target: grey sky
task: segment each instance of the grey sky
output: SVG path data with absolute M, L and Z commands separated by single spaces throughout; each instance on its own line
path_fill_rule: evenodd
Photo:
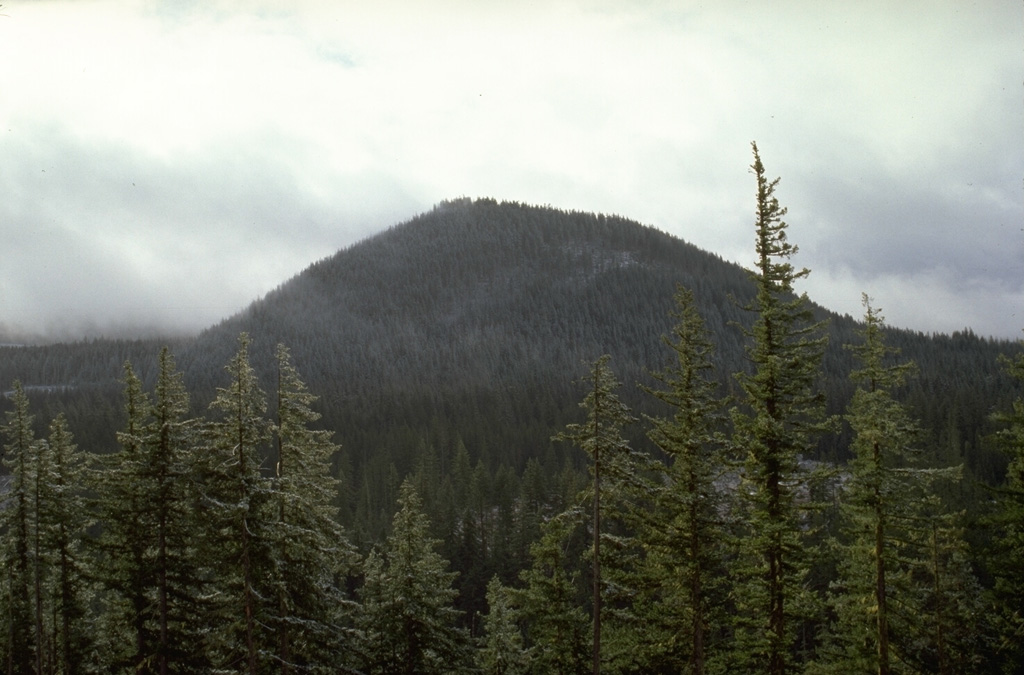
M 746 265 L 752 260 L 753 185 L 749 141 L 757 140 L 769 174 L 783 177 L 778 191 L 802 265 L 813 270 L 804 288 L 813 299 L 837 311 L 860 315 L 860 293 L 869 292 L 892 325 L 943 333 L 970 326 L 979 334 L 1018 338 L 1024 321 L 1024 16 L 1019 0 L 979 2 L 547 2 L 131 2 L 7 0 L 0 9 L 0 310 L 0 332 L 93 335 L 127 329 L 198 329 L 230 315 L 318 259 L 450 197 L 483 196 L 628 216 Z

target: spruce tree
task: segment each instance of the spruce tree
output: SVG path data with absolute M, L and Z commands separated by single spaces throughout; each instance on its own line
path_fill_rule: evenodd
M 45 461 L 40 462 L 37 482 L 41 496 L 37 525 L 43 550 L 41 560 L 52 569 L 43 608 L 51 625 L 48 631 L 50 644 L 48 662 L 53 671 L 67 675 L 90 672 L 92 636 L 87 618 L 89 569 L 82 546 L 90 523 L 84 499 L 86 459 L 75 443 L 62 413 L 51 422 L 47 442 L 39 446 L 46 451 L 38 453 Z
M 847 345 L 857 356 L 861 367 L 850 375 L 858 385 L 846 415 L 854 435 L 852 444 L 853 458 L 849 465 L 849 476 L 842 493 L 843 539 L 840 545 L 839 579 L 835 585 L 835 599 L 838 627 L 835 632 L 841 649 L 832 662 L 845 668 L 886 674 L 892 672 L 894 657 L 891 639 L 890 595 L 900 580 L 898 553 L 914 503 L 923 497 L 922 485 L 909 468 L 918 429 L 903 406 L 892 398 L 894 390 L 903 385 L 907 376 L 914 368 L 913 363 L 889 364 L 890 356 L 897 352 L 884 343 L 884 319 L 864 295 L 865 313 L 861 345 Z
M 153 547 L 151 520 L 146 506 L 147 492 L 141 477 L 147 461 L 146 450 L 150 405 L 139 378 L 129 362 L 123 365 L 123 407 L 126 425 L 117 435 L 120 450 L 101 459 L 101 466 L 96 478 L 97 511 L 102 528 L 98 543 L 99 555 L 97 570 L 105 592 L 102 597 L 105 612 L 103 636 L 105 644 L 104 660 L 116 667 L 127 667 L 137 672 L 144 672 L 145 665 L 154 651 L 155 633 L 149 614 L 152 577 L 149 554 Z
M 645 572 L 651 589 L 644 626 L 647 641 L 657 652 L 651 655 L 653 669 L 685 669 L 695 675 L 708 671 L 708 663 L 721 648 L 726 600 L 724 587 L 727 531 L 719 485 L 725 470 L 721 429 L 724 422 L 724 403 L 717 395 L 711 360 L 713 347 L 690 290 L 679 287 L 676 293 L 675 325 L 670 336 L 662 339 L 674 354 L 673 364 L 655 375 L 663 389 L 646 389 L 672 409 L 672 417 L 651 417 L 650 437 L 664 453 L 669 463 L 661 465 L 662 477 L 642 533 L 647 553 Z
M 861 366 L 850 375 L 858 385 L 845 416 L 853 432 L 853 457 L 841 490 L 841 517 L 837 578 L 832 585 L 831 599 L 836 620 L 828 646 L 820 651 L 821 665 L 845 671 L 885 673 L 904 672 L 908 666 L 927 672 L 975 672 L 981 662 L 979 586 L 967 564 L 966 549 L 958 524 L 959 514 L 949 512 L 935 491 L 941 481 L 959 480 L 959 467 L 935 469 L 916 466 L 920 453 L 914 446 L 920 435 L 918 426 L 894 395 L 915 367 L 913 363 L 889 363 L 897 351 L 884 344 L 884 319 L 864 295 L 865 314 L 862 344 L 848 345 L 855 353 Z
M 90 672 L 91 637 L 86 613 L 88 598 L 86 562 L 82 548 L 90 517 L 84 503 L 85 458 L 78 450 L 62 413 L 51 422 L 48 439 L 35 439 L 27 396 L 17 381 L 13 389 L 14 410 L 8 413 L 4 433 L 5 464 L 11 473 L 11 481 L 0 510 L 5 577 L 6 663 L 7 673 L 46 672 L 79 673 Z
M 340 589 L 354 561 L 355 554 L 337 518 L 338 481 L 330 475 L 331 457 L 340 447 L 331 441 L 332 432 L 309 428 L 320 416 L 309 407 L 317 400 L 300 378 L 284 345 L 279 345 L 276 350 L 277 368 L 277 388 L 276 460 L 273 487 L 274 516 L 273 535 L 274 580 L 277 604 L 268 625 L 276 635 L 276 659 L 283 673 L 333 669 L 344 652 L 351 650 L 348 636 L 342 632 L 341 625 L 351 619 L 351 603 Z
M 541 538 L 530 546 L 532 565 L 519 575 L 526 587 L 521 591 L 520 605 L 527 622 L 532 668 L 532 672 L 560 675 L 583 675 L 592 669 L 591 651 L 587 643 L 587 617 L 578 604 L 577 576 L 572 572 L 566 551 L 567 541 L 576 525 L 576 514 L 565 512 L 546 521 L 541 528 Z
M 484 637 L 477 655 L 478 666 L 485 675 L 524 675 L 529 672 L 529 655 L 524 645 L 519 623 L 519 611 L 515 605 L 514 592 L 502 584 L 497 576 L 493 576 L 487 587 L 488 612 L 484 618 Z
M 394 517 L 391 532 L 382 549 L 376 549 L 369 554 L 364 565 L 365 582 L 359 593 L 362 603 L 361 628 L 365 671 L 392 674 L 421 674 L 460 672 L 469 668 L 468 635 L 457 627 L 458 613 L 452 605 L 457 593 L 452 586 L 456 573 L 448 571 L 448 564 L 437 551 L 439 541 L 430 537 L 430 524 L 414 486 L 407 480 L 400 487 L 399 510 Z
M 199 527 L 193 518 L 196 496 L 193 486 L 198 438 L 196 421 L 189 417 L 189 398 L 184 386 L 182 373 L 178 371 L 170 350 L 164 346 L 159 355 L 159 369 L 145 437 L 144 458 L 138 475 L 144 508 L 152 522 L 151 581 L 155 607 L 153 612 L 155 656 L 146 660 L 157 673 L 202 671 L 208 665 L 198 645 L 203 644 L 199 618 L 206 611 L 204 577 L 194 542 Z
M 1004 672 L 1024 672 L 1024 568 L 1020 563 L 1024 558 L 1024 398 L 1018 397 L 1013 401 L 1009 410 L 1001 411 L 993 417 L 1003 426 L 996 437 L 1008 460 L 1004 482 L 995 492 L 998 507 L 991 521 L 997 531 L 989 555 L 989 564 L 995 578 L 994 594 L 1000 622 L 1000 640 L 998 650 L 1004 665 Z M 1024 384 L 1024 352 L 1012 360 L 1004 358 L 1003 365 L 1016 378 Z
M 209 438 L 199 483 L 201 514 L 207 522 L 204 546 L 206 565 L 215 574 L 216 608 L 211 617 L 215 622 L 211 639 L 212 655 L 215 665 L 252 675 L 260 671 L 265 658 L 262 648 L 274 639 L 265 631 L 268 624 L 268 603 L 274 598 L 270 524 L 273 515 L 271 479 L 263 473 L 264 458 L 271 436 L 271 423 L 266 417 L 266 398 L 249 360 L 249 337 L 244 333 L 239 336 L 239 349 L 226 367 L 230 380 L 226 387 L 219 388 L 210 408 L 220 416 L 209 425 Z
M 900 598 L 892 614 L 894 633 L 902 639 L 894 646 L 903 661 L 919 672 L 938 673 L 942 675 L 965 674 L 985 671 L 991 648 L 986 639 L 989 609 L 982 602 L 981 588 L 971 566 L 961 524 L 963 512 L 953 512 L 935 493 L 918 501 L 903 547 L 904 578 L 901 585 L 909 591 Z M 956 471 L 939 471 L 939 477 L 946 479 Z M 933 478 L 933 471 L 925 470 L 924 477 Z
M 34 465 L 39 446 L 34 434 L 28 399 L 20 382 L 13 383 L 13 410 L 5 414 L 6 422 L 2 429 L 4 440 L 4 465 L 10 473 L 9 489 L 4 491 L 0 517 L 3 548 L 5 605 L 4 622 L 5 665 L 6 672 L 21 675 L 39 672 L 44 645 L 38 641 L 33 594 L 36 576 L 32 558 L 32 543 L 35 535 L 36 521 L 32 506 L 32 496 L 35 484 Z
M 737 570 L 743 588 L 736 593 L 741 602 L 737 613 L 735 666 L 779 675 L 789 669 L 797 652 L 807 646 L 797 644 L 797 627 L 809 603 L 804 583 L 808 570 L 799 500 L 808 490 L 808 475 L 800 460 L 813 450 L 817 437 L 823 430 L 823 399 L 816 387 L 826 340 L 820 323 L 815 323 L 806 294 L 795 295 L 795 283 L 809 274 L 808 269 L 796 270 L 789 260 L 798 250 L 786 237 L 785 208 L 781 207 L 774 193 L 780 179 L 768 180 L 756 144 L 752 144 L 754 162 L 751 167 L 756 179 L 756 269 L 751 275 L 756 285 L 756 298 L 748 308 L 756 314 L 748 335 L 747 355 L 754 371 L 737 375 L 743 394 L 743 407 L 734 411 L 736 446 L 745 454 L 740 492 L 744 500 L 749 529 L 744 539 L 743 567 Z
M 636 476 L 633 453 L 628 442 L 622 435 L 623 427 L 635 421 L 626 405 L 621 402 L 616 392 L 619 384 L 608 364 L 611 356 L 603 355 L 594 362 L 589 376 L 584 380 L 592 385 L 580 406 L 588 411 L 586 423 L 567 425 L 566 430 L 556 435 L 554 439 L 571 441 L 587 453 L 591 459 L 592 483 L 592 531 L 592 672 L 596 675 L 600 672 L 602 656 L 601 649 L 602 590 L 601 562 L 602 518 L 602 479 L 621 494 L 621 488 Z
M 100 576 L 105 587 L 107 660 L 114 665 L 128 667 L 137 673 L 202 672 L 208 669 L 203 628 L 207 612 L 205 574 L 195 545 L 204 532 L 205 521 L 196 518 L 196 495 L 193 485 L 196 470 L 198 435 L 195 421 L 188 417 L 189 400 L 171 352 L 165 346 L 159 354 L 159 369 L 153 398 L 147 394 L 130 363 L 124 364 L 124 428 L 117 434 L 120 451 L 103 459 L 97 482 L 97 508 L 102 529 L 98 544 Z

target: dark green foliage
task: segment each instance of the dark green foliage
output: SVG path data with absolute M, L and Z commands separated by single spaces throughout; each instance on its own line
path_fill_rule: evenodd
M 894 613 L 895 632 L 904 639 L 902 659 L 921 672 L 948 674 L 985 672 L 988 668 L 993 634 L 980 588 L 968 558 L 961 523 L 963 514 L 950 511 L 940 498 L 931 494 L 919 504 L 916 528 L 908 536 L 905 563 L 908 579 L 902 585 L 909 592 L 897 598 L 904 613 Z
M 907 374 L 915 367 L 910 363 L 891 365 L 888 358 L 896 351 L 884 344 L 883 319 L 864 296 L 865 318 L 862 343 L 848 346 L 856 354 L 860 367 L 850 374 L 858 386 L 846 417 L 853 430 L 853 455 L 841 498 L 843 518 L 837 581 L 833 585 L 838 626 L 834 632 L 839 645 L 830 662 L 846 669 L 877 672 L 882 675 L 892 672 L 898 659 L 904 659 L 909 643 L 895 639 L 893 614 L 901 613 L 899 606 L 890 608 L 893 595 L 902 599 L 904 616 L 913 612 L 905 577 L 906 543 L 917 529 L 915 505 L 926 495 L 926 476 L 911 468 L 914 444 L 919 438 L 919 431 L 903 407 L 892 398 L 892 391 L 903 385 Z
M 588 392 L 579 406 L 587 410 L 587 421 L 567 425 L 566 430 L 554 437 L 558 440 L 570 441 L 585 452 L 591 460 L 592 485 L 589 494 L 591 505 L 591 539 L 592 627 L 592 657 L 593 673 L 599 673 L 605 656 L 601 648 L 601 629 L 606 591 L 601 572 L 603 561 L 601 545 L 609 529 L 605 512 L 614 513 L 615 502 L 625 499 L 632 486 L 641 480 L 637 472 L 644 468 L 627 441 L 622 435 L 623 427 L 635 421 L 627 406 L 621 402 L 616 391 L 620 385 L 608 364 L 611 356 L 603 355 L 594 362 L 588 378 L 583 379 L 588 385 Z
M 752 169 L 757 181 L 756 235 L 757 269 L 751 274 L 757 288 L 756 300 L 747 308 L 755 313 L 747 350 L 754 372 L 737 374 L 745 407 L 735 410 L 736 444 L 744 457 L 741 488 L 747 530 L 738 575 L 743 590 L 739 592 L 735 655 L 739 667 L 779 674 L 786 672 L 798 652 L 796 625 L 805 618 L 808 600 L 805 583 L 808 571 L 802 515 L 801 491 L 809 490 L 809 478 L 800 460 L 812 454 L 823 426 L 824 399 L 817 387 L 826 340 L 821 323 L 816 323 L 807 296 L 794 296 L 794 283 L 809 272 L 795 269 L 789 261 L 798 249 L 787 240 L 786 224 L 781 218 L 786 214 L 774 194 L 779 179 L 768 181 L 755 144 Z
M 213 424 L 187 417 L 188 397 L 168 349 L 162 349 L 152 404 L 131 366 L 125 366 L 125 429 L 118 434 L 123 451 L 106 458 L 99 474 L 97 508 L 104 529 L 97 545 L 106 591 L 103 595 L 104 661 L 135 672 L 209 672 L 215 663 L 249 672 L 334 672 L 351 658 L 351 604 L 343 590 L 354 554 L 336 517 L 337 481 L 330 476 L 330 457 L 337 449 L 328 432 L 308 428 L 318 415 L 309 408 L 315 399 L 300 379 L 285 348 L 280 346 L 276 394 L 277 426 L 265 419 L 265 399 L 247 359 L 247 337 L 242 335 L 238 352 L 228 365 L 231 381 L 211 407 L 222 414 Z M 272 427 L 275 433 L 273 478 L 263 469 Z
M 204 603 L 206 574 L 196 549 L 195 540 L 201 530 L 193 518 L 198 498 L 192 482 L 198 462 L 197 452 L 199 441 L 196 421 L 188 417 L 189 398 L 169 347 L 163 347 L 159 354 L 159 365 L 146 437 L 145 456 L 137 474 L 135 487 L 146 506 L 141 510 L 151 518 L 152 591 L 155 608 L 156 656 L 147 660 L 156 672 L 196 672 L 208 666 L 196 645 L 203 645 L 203 637 L 196 629 L 203 624 L 199 619 L 208 607 Z
M 88 599 L 88 564 L 82 547 L 89 521 L 83 498 L 85 487 L 85 458 L 79 450 L 62 415 L 51 421 L 47 439 L 35 439 L 27 396 L 17 381 L 14 387 L 14 410 L 8 414 L 4 432 L 5 465 L 11 472 L 11 481 L 4 491 L 4 502 L 0 510 L 4 569 L 3 624 L 5 639 L 3 650 L 7 673 L 46 672 L 75 673 L 93 672 L 91 654 L 92 637 L 85 622 Z
M 347 470 L 347 503 L 341 505 L 354 539 L 364 545 L 387 531 L 398 485 L 416 466 L 421 442 L 451 459 L 456 436 L 469 448 L 473 465 L 481 456 L 493 472 L 502 461 L 520 475 L 530 458 L 544 459 L 551 435 L 575 418 L 578 395 L 571 383 L 584 373 L 579 364 L 596 354 L 613 353 L 619 378 L 628 384 L 622 399 L 639 413 L 657 414 L 660 409 L 631 386 L 662 364 L 658 337 L 671 329 L 667 314 L 677 282 L 690 288 L 715 342 L 715 376 L 730 392 L 737 390 L 732 374 L 747 369 L 742 330 L 750 318 L 739 308 L 754 298 L 755 287 L 742 268 L 651 228 L 620 218 L 480 199 L 451 201 L 318 262 L 234 318 L 173 346 L 193 402 L 192 415 L 203 414 L 219 383 L 218 373 L 234 352 L 238 332 L 250 332 L 252 365 L 266 382 L 273 381 L 275 344 L 289 344 L 324 415 L 316 427 L 334 430 L 342 450 L 334 464 Z M 941 451 L 964 461 L 966 469 L 990 484 L 1001 480 L 1005 458 L 980 440 L 994 428 L 987 416 L 994 408 L 1006 408 L 1024 387 L 998 369 L 997 353 L 1017 353 L 1018 347 L 965 332 L 947 336 L 890 330 L 888 339 L 921 367 L 921 376 L 900 394 L 929 437 L 921 445 L 930 455 Z M 64 412 L 81 445 L 99 453 L 118 449 L 109 429 L 121 426 L 117 366 L 130 358 L 147 389 L 156 381 L 158 342 L 96 341 L 35 347 L 0 347 L 0 382 L 24 381 L 42 420 Z M 823 365 L 829 415 L 843 412 L 853 391 L 847 379 L 852 357 L 839 346 L 855 341 L 853 318 L 832 316 L 828 329 L 831 337 Z M 849 438 L 844 434 L 824 438 L 814 452 L 828 460 L 846 461 Z M 638 429 L 629 438 L 638 447 L 645 440 Z
M 567 512 L 549 520 L 543 525 L 541 538 L 531 546 L 532 565 L 520 574 L 525 587 L 521 593 L 521 605 L 528 624 L 528 635 L 532 658 L 533 671 L 561 675 L 579 675 L 591 672 L 592 654 L 588 633 L 591 626 L 580 606 L 578 591 L 578 574 L 574 573 L 572 563 L 566 551 L 568 540 L 576 524 L 572 514 Z
M 1024 668 L 1024 567 L 1020 564 L 1024 557 L 1024 397 L 1015 399 L 1009 409 L 999 412 L 995 417 L 1003 426 L 997 437 L 999 445 L 1008 458 L 1005 481 L 995 493 L 998 507 L 990 522 L 995 526 L 996 534 L 991 551 L 989 565 L 995 578 L 993 593 L 999 613 L 1001 639 L 997 647 L 1006 672 L 1018 672 Z M 1024 383 L 1024 353 L 1013 360 L 1004 359 L 1004 367 L 1020 381 Z
M 276 638 L 274 661 L 281 664 L 281 672 L 335 672 L 336 664 L 345 662 L 352 649 L 352 637 L 340 628 L 346 620 L 351 621 L 352 603 L 341 590 L 341 584 L 353 567 L 355 555 L 337 518 L 338 481 L 330 476 L 330 459 L 339 447 L 331 441 L 331 432 L 308 428 L 320 416 L 309 407 L 316 400 L 299 377 L 286 346 L 277 347 L 278 370 L 277 389 L 276 459 L 273 486 L 271 540 L 276 607 L 267 608 L 267 624 Z
M 487 589 L 488 612 L 484 619 L 485 625 L 485 636 L 482 640 L 477 656 L 478 665 L 481 671 L 487 675 L 522 675 L 529 672 L 529 653 L 525 648 L 519 624 L 520 618 L 513 591 L 502 584 L 496 575 L 488 584 Z
M 265 416 L 266 399 L 250 363 L 248 335 L 241 334 L 237 352 L 226 368 L 230 378 L 228 385 L 219 389 L 210 409 L 219 414 L 219 419 L 211 423 L 199 480 L 199 506 L 202 517 L 208 521 L 203 544 L 206 563 L 216 574 L 217 603 L 211 616 L 215 622 L 210 642 L 215 663 L 241 672 L 256 673 L 262 668 L 262 646 L 273 640 L 268 630 L 271 598 L 275 597 L 273 585 L 272 538 L 272 484 L 263 467 L 272 426 Z
M 107 659 L 135 672 L 202 672 L 209 667 L 204 657 L 203 633 L 207 576 L 195 546 L 203 530 L 195 518 L 196 497 L 192 481 L 196 469 L 198 436 L 195 422 L 187 417 L 189 399 L 168 347 L 159 352 L 159 366 L 152 398 L 143 391 L 141 381 L 129 363 L 124 366 L 124 391 L 125 427 L 117 434 L 121 451 L 103 458 L 97 482 L 97 513 L 103 528 L 99 541 L 100 576 L 107 591 L 101 598 L 106 608 Z
M 126 421 L 123 429 L 116 434 L 121 450 L 104 458 L 97 476 L 97 510 L 103 529 L 97 545 L 100 550 L 98 572 L 107 592 L 101 598 L 106 608 L 106 623 L 104 633 L 107 640 L 105 658 L 110 662 L 137 670 L 154 652 L 155 630 L 148 617 L 149 593 L 154 583 L 148 555 L 152 548 L 152 533 L 147 502 L 148 494 L 141 477 L 147 465 L 150 404 L 137 375 L 129 363 L 124 364 L 124 408 Z
M 648 391 L 670 407 L 672 416 L 651 418 L 650 437 L 667 457 L 642 534 L 647 552 L 645 571 L 650 589 L 642 602 L 644 634 L 651 653 L 649 666 L 656 671 L 685 670 L 696 675 L 707 672 L 721 656 L 727 603 L 725 584 L 728 531 L 724 515 L 724 499 L 720 489 L 725 473 L 722 430 L 725 403 L 717 397 L 712 364 L 713 345 L 696 307 L 692 291 L 679 287 L 676 294 L 675 327 L 664 341 L 674 355 L 673 363 L 654 375 L 663 389 Z
M 51 424 L 47 443 L 41 446 L 39 469 L 37 476 L 40 504 L 37 516 L 37 527 L 40 532 L 44 564 L 52 570 L 45 600 L 50 649 L 48 661 L 52 670 L 68 675 L 91 672 L 90 666 L 93 636 L 88 629 L 87 614 L 89 569 L 83 546 L 89 521 L 84 498 L 86 460 L 76 444 L 63 416 L 58 415 Z
M 471 661 L 467 634 L 457 627 L 457 610 L 451 605 L 457 593 L 451 586 L 457 573 L 447 571 L 447 562 L 437 552 L 438 541 L 430 537 L 430 524 L 418 495 L 409 481 L 401 485 L 398 513 L 394 517 L 392 532 L 382 548 L 371 551 L 365 563 L 365 582 L 359 593 L 363 605 L 360 623 L 363 642 L 362 651 L 366 670 L 373 673 L 406 674 L 454 673 L 469 669 Z
M 872 503 L 837 495 L 836 483 L 813 484 L 800 459 L 852 460 L 855 472 L 863 447 L 857 437 L 899 407 L 908 419 L 920 419 L 920 468 L 963 464 L 966 476 L 997 485 L 1010 468 L 1006 486 L 987 499 L 974 482 L 937 479 L 918 486 L 928 499 L 907 512 L 902 526 L 887 529 L 901 543 L 894 550 L 889 595 L 899 595 L 893 630 L 900 635 L 902 664 L 924 671 L 982 670 L 993 664 L 979 656 L 994 646 L 972 569 L 990 541 L 996 544 L 982 580 L 1002 618 L 1001 667 L 1011 673 L 1020 663 L 1019 499 L 1016 473 L 1021 415 L 1011 404 L 1024 385 L 998 370 L 996 354 L 1019 355 L 1021 347 L 958 332 L 950 337 L 880 329 L 878 335 L 920 364 L 921 377 L 889 387 L 889 403 L 861 397 L 859 421 L 835 434 L 819 435 L 819 421 L 844 411 L 856 393 L 849 376 L 855 355 L 834 346 L 853 340 L 856 324 L 850 317 L 832 317 L 792 293 L 802 274 L 786 258 L 796 250 L 786 242 L 774 185 L 759 176 L 758 272 L 750 277 L 662 233 L 616 218 L 489 201 L 453 201 L 316 264 L 241 314 L 178 346 L 182 373 L 150 342 L 101 342 L 0 349 L 0 381 L 20 378 L 29 385 L 0 398 L 5 413 L 2 650 L 8 672 L 32 672 L 58 663 L 61 538 L 38 526 L 60 501 L 36 476 L 53 474 L 55 442 L 35 439 L 61 414 L 80 447 L 101 456 L 91 516 L 97 538 L 83 560 L 102 582 L 80 632 L 95 638 L 100 672 L 341 672 L 469 667 L 466 634 L 493 636 L 488 669 L 514 668 L 494 655 L 516 653 L 514 619 L 522 627 L 533 672 L 591 672 L 588 634 L 595 605 L 603 618 L 602 668 L 607 672 L 701 671 L 699 641 L 705 644 L 704 670 L 759 670 L 807 663 L 828 670 L 863 662 L 871 614 L 852 607 L 862 602 L 866 580 L 857 524 L 838 532 L 841 500 L 863 515 Z M 624 451 L 602 463 L 598 529 L 582 511 L 595 491 L 588 485 L 586 453 L 550 437 L 577 417 L 579 363 L 586 355 L 614 353 L 626 405 L 649 420 L 651 429 L 625 428 L 612 445 Z M 403 615 L 393 568 L 435 578 L 428 600 Z M 744 457 L 728 467 L 720 444 L 729 421 L 718 418 L 721 396 L 739 397 L 734 440 Z M 434 614 L 431 638 L 416 637 L 403 618 Z M 353 567 L 346 531 L 369 557 L 360 595 L 360 571 Z M 675 363 L 653 376 L 664 356 L 657 338 L 669 331 Z M 991 530 L 969 527 L 988 506 L 1002 513 Z M 826 528 L 848 547 L 819 558 Z M 277 344 L 285 340 L 308 376 L 309 389 Z M 1006 421 L 1006 455 L 985 435 Z M 782 627 L 764 620 L 782 590 Z M 818 611 L 829 585 L 837 601 L 827 621 Z M 665 320 L 680 282 L 694 289 Z M 421 499 L 411 509 L 401 486 L 407 476 Z M 117 364 L 130 360 L 123 387 L 117 383 Z M 1010 418 L 992 422 L 991 409 L 1013 410 Z M 514 596 L 504 619 L 488 615 Z M 830 509 L 817 509 L 813 499 L 837 497 Z M 627 448 L 653 451 L 664 467 Z M 781 581 L 763 583 L 776 561 Z M 399 548 L 416 539 L 428 541 L 410 553 Z M 229 362 L 229 386 L 216 375 Z M 488 580 L 499 578 L 488 604 Z
M 3 428 L 4 440 L 4 465 L 10 472 L 9 487 L 4 493 L 3 507 L 0 511 L 5 536 L 3 540 L 4 584 L 4 655 L 8 672 L 21 675 L 36 672 L 42 657 L 42 649 L 35 626 L 35 599 L 33 593 L 38 571 L 32 561 L 32 546 L 36 524 L 32 504 L 32 496 L 35 484 L 34 465 L 39 446 L 34 434 L 28 399 L 20 383 L 16 381 L 13 388 L 13 410 L 6 413 L 6 423 Z

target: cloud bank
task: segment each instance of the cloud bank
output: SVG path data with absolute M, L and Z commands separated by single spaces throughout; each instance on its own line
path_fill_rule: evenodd
M 1017 338 L 1024 323 L 1024 159 L 1021 42 L 1024 19 L 1017 2 L 989 2 L 973 8 L 956 2 L 859 3 L 842 7 L 810 2 L 754 3 L 551 3 L 297 2 L 285 10 L 278 4 L 45 1 L 5 3 L 0 12 L 0 160 L 0 332 L 60 336 L 198 330 L 239 310 L 318 259 L 452 196 L 483 196 L 623 215 L 669 232 L 729 259 L 749 265 L 753 254 L 753 195 L 749 143 L 756 138 L 769 173 L 783 177 L 778 190 L 802 264 L 813 270 L 804 290 L 831 309 L 859 316 L 861 291 L 870 293 L 893 325 L 943 333 L 968 327 L 981 334 Z

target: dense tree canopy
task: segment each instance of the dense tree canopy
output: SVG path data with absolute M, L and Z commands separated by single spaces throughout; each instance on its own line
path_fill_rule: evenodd
M 104 341 L 42 347 L 0 347 L 0 375 L 12 388 L 0 401 L 4 453 L 0 513 L 0 654 L 5 672 L 452 672 L 603 672 L 840 671 L 913 672 L 1015 672 L 1021 668 L 1021 404 L 1021 346 L 962 333 L 933 337 L 885 328 L 871 309 L 863 323 L 827 314 L 792 292 L 803 271 L 792 268 L 784 215 L 755 150 L 757 266 L 752 275 L 650 228 L 616 218 L 480 200 L 452 202 L 319 262 L 239 315 L 195 338 L 170 344 Z M 919 365 L 916 378 L 888 360 L 892 348 Z M 821 424 L 845 412 L 843 427 Z M 812 466 L 830 477 L 812 481 Z

